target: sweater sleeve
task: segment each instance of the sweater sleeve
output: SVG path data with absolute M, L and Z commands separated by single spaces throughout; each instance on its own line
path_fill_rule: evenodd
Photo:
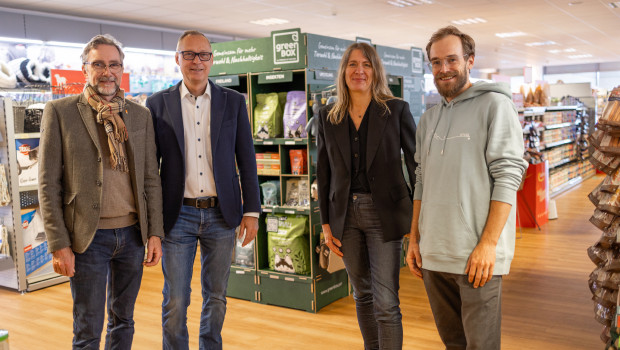
M 491 113 L 487 138 L 486 160 L 490 175 L 493 179 L 493 187 L 491 196 L 491 200 L 503 202 L 514 205 L 516 200 L 516 192 L 519 187 L 528 164 L 523 158 L 524 148 L 522 130 L 519 123 L 517 113 L 513 103 L 507 99 L 502 99 L 500 102 L 491 107 L 490 113 Z

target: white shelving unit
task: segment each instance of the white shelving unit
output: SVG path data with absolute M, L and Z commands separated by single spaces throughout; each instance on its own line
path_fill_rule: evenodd
M 0 143 L 0 163 L 5 164 L 7 171 L 7 177 L 12 201 L 9 205 L 0 208 L 0 220 L 7 228 L 9 235 L 10 256 L 0 256 L 0 286 L 15 289 L 22 292 L 35 290 L 68 281 L 68 278 L 54 273 L 51 263 L 51 255 L 47 253 L 46 237 L 40 231 L 36 238 L 36 244 L 31 244 L 24 239 L 25 223 L 22 216 L 27 208 L 33 209 L 38 207 L 38 186 L 34 184 L 20 186 L 18 180 L 19 168 L 17 157 L 16 140 L 36 139 L 40 138 L 40 133 L 15 133 L 16 123 L 13 107 L 18 103 L 9 97 L 0 98 L 0 131 L 3 137 Z M 51 92 L 39 92 L 46 95 L 42 98 L 51 97 Z

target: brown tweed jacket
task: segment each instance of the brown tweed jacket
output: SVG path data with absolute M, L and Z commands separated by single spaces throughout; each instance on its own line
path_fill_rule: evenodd
M 101 148 L 109 145 L 100 145 L 95 118 L 95 113 L 89 105 L 83 94 L 47 102 L 41 122 L 41 136 L 39 150 L 39 201 L 50 253 L 69 246 L 77 253 L 83 253 L 91 243 L 98 226 L 102 193 L 103 165 Z M 149 110 L 128 100 L 122 114 L 128 133 L 127 152 L 130 174 L 143 242 L 151 236 L 163 237 L 162 204 L 162 196 L 152 121 Z

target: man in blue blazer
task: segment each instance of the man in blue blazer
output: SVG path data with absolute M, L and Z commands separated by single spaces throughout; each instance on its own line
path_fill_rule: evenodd
M 207 78 L 213 62 L 210 41 L 199 31 L 187 31 L 179 38 L 175 59 L 182 72 L 183 80 L 175 86 L 152 95 L 146 102 L 153 117 L 163 194 L 164 229 L 166 237 L 162 243 L 163 252 L 162 265 L 165 281 L 163 290 L 162 319 L 164 349 L 188 349 L 187 308 L 190 303 L 190 287 L 197 242 L 201 249 L 201 277 L 203 301 L 200 323 L 199 342 L 200 349 L 222 349 L 221 331 L 226 310 L 226 290 L 235 238 L 235 227 L 240 226 L 239 237 L 244 237 L 243 245 L 250 243 L 257 233 L 260 204 L 256 163 L 251 130 L 244 97 L 237 92 L 214 84 Z

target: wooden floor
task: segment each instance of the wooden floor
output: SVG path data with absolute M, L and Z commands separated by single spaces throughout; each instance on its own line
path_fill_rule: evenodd
M 542 231 L 531 229 L 517 230 L 516 251 L 510 274 L 504 279 L 503 320 L 502 336 L 503 349 L 604 349 L 599 337 L 602 328 L 593 318 L 593 305 L 587 283 L 588 276 L 595 266 L 587 257 L 586 248 L 599 239 L 600 233 L 588 220 L 594 210 L 586 196 L 603 178 L 599 176 L 587 181 L 579 187 L 556 198 L 559 218 L 543 226 Z M 326 307 L 316 314 L 233 299 L 229 299 L 227 315 L 223 331 L 225 349 L 362 349 L 363 345 L 356 322 L 354 302 L 349 296 Z M 67 283 L 22 295 L 12 290 L 0 289 L 0 328 L 9 329 L 10 350 L 57 349 L 70 349 L 72 333 L 71 296 Z M 435 327 L 422 282 L 413 278 L 406 268 L 401 271 L 401 303 L 403 316 L 404 349 L 442 349 L 441 343 Z M 163 280 L 160 267 L 146 269 L 135 313 L 136 327 L 134 349 L 161 349 L 161 291 Z M 198 279 L 194 278 L 192 301 L 189 312 L 190 348 L 197 349 L 197 331 L 201 300 Z

